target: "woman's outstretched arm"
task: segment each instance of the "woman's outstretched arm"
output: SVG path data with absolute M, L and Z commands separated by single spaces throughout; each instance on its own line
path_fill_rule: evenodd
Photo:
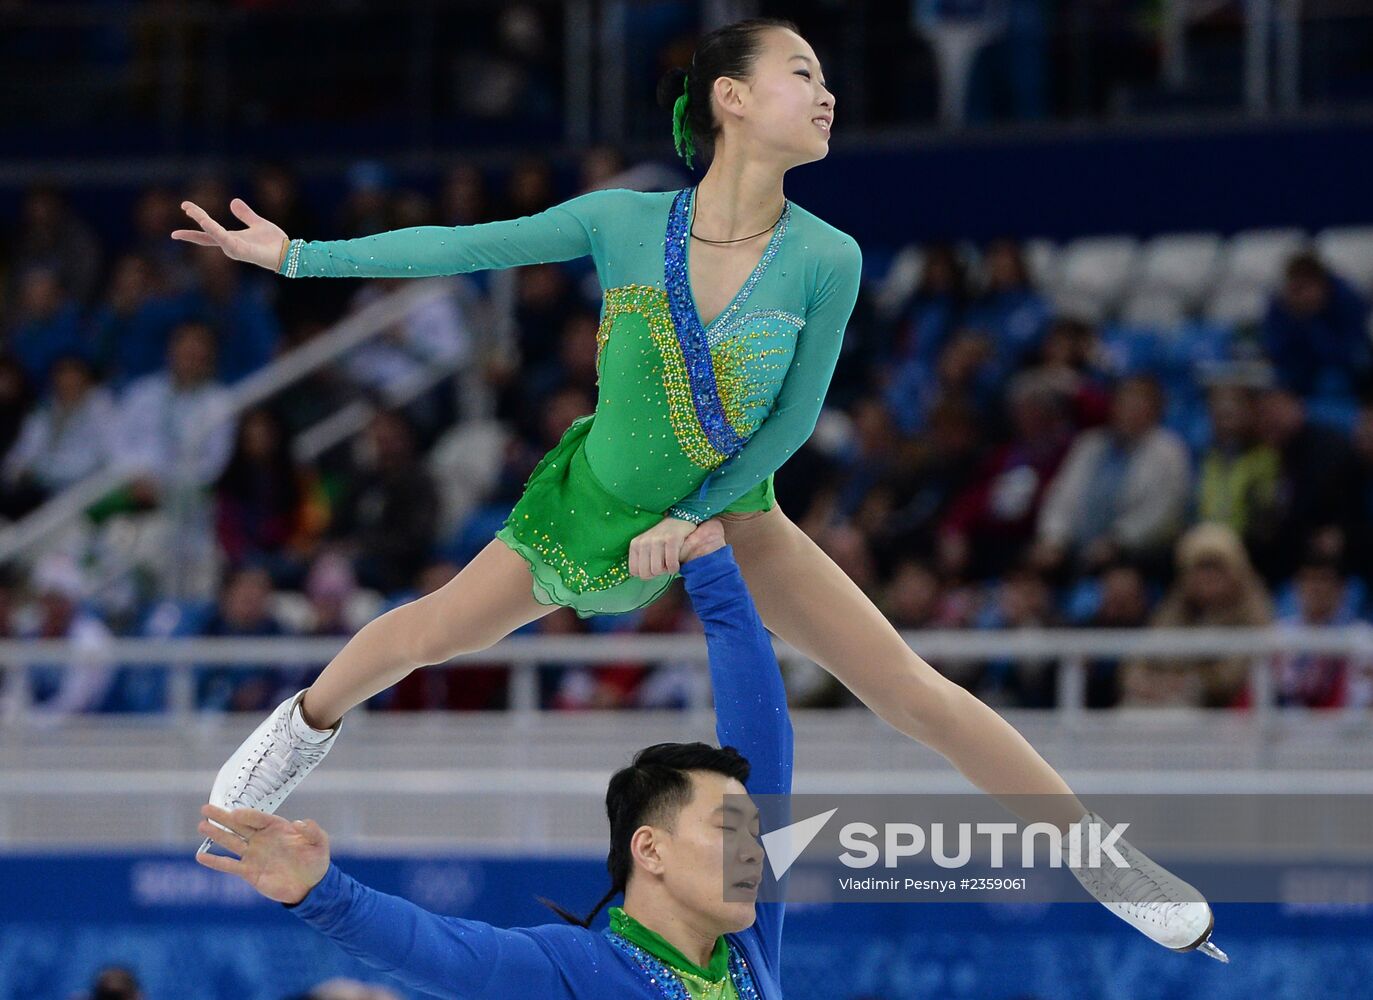
M 200 207 L 186 201 L 182 207 L 202 229 L 174 231 L 171 237 L 205 246 L 219 246 L 229 257 L 271 269 L 286 277 L 426 277 L 568 260 L 592 254 L 622 199 L 633 194 L 622 190 L 603 190 L 584 194 L 539 213 L 517 219 L 466 226 L 418 226 L 352 239 L 328 241 L 290 240 L 281 228 L 257 215 L 239 198 L 230 203 L 231 212 L 248 227 L 234 232 L 223 228 Z

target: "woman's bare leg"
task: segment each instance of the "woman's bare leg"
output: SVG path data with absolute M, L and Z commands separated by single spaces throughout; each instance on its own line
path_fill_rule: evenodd
M 1086 811 L 1060 776 L 1007 721 L 969 692 L 941 675 L 908 646 L 881 612 L 832 560 L 775 505 L 770 511 L 752 515 L 724 515 L 726 536 L 765 625 L 777 636 L 830 672 L 882 719 L 900 731 L 939 752 L 980 789 L 1002 799 L 1008 807 L 1028 819 L 1050 821 L 1065 829 Z M 1016 800 L 1013 796 L 1047 796 L 1041 801 Z
M 538 603 L 532 596 L 529 564 L 500 540 L 493 540 L 445 586 L 426 596 L 381 615 L 358 631 L 313 683 L 301 703 L 302 714 L 310 725 L 322 729 L 332 726 L 349 709 L 394 684 L 419 666 L 443 662 L 458 654 L 483 650 L 518 628 L 551 612 L 554 607 Z

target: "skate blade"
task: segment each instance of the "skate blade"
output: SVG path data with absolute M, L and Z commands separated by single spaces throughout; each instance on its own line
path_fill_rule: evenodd
M 1212 942 L 1208 938 L 1196 947 L 1196 951 L 1213 959 L 1225 964 L 1229 964 L 1230 960 L 1227 954 Z

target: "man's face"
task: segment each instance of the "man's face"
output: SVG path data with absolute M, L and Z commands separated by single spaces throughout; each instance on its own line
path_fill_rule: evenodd
M 741 782 L 714 772 L 691 772 L 693 799 L 681 809 L 669 830 L 656 830 L 655 842 L 665 889 L 682 911 L 721 933 L 734 933 L 754 923 L 756 890 L 762 876 L 763 851 L 757 839 L 759 828 L 758 812 L 751 802 L 735 797 L 748 795 Z M 725 884 L 732 887 L 730 895 L 739 901 L 725 901 Z

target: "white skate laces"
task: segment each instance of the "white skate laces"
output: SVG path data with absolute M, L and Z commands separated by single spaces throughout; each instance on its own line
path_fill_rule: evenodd
M 225 809 L 249 808 L 272 814 L 277 810 L 294 788 L 328 753 L 341 726 L 341 720 L 328 732 L 310 730 L 302 735 L 301 729 L 309 729 L 302 719 L 292 719 L 305 692 L 301 691 L 283 702 L 239 747 L 220 769 L 212 788 L 210 803 Z M 197 853 L 208 851 L 213 843 L 208 837 L 201 845 Z
M 1087 813 L 1081 821 L 1083 832 L 1081 856 L 1068 865 L 1084 888 L 1109 910 L 1160 945 L 1181 952 L 1196 950 L 1216 960 L 1229 963 L 1228 956 L 1210 941 L 1215 917 L 1201 893 L 1189 884 L 1158 865 L 1122 837 L 1110 838 L 1111 826 L 1094 813 Z M 1128 867 L 1120 868 L 1105 847 L 1107 841 Z M 1093 823 L 1098 825 L 1102 835 L 1094 839 L 1086 834 Z M 1100 844 L 1099 858 L 1093 858 L 1089 846 L 1093 842 Z

